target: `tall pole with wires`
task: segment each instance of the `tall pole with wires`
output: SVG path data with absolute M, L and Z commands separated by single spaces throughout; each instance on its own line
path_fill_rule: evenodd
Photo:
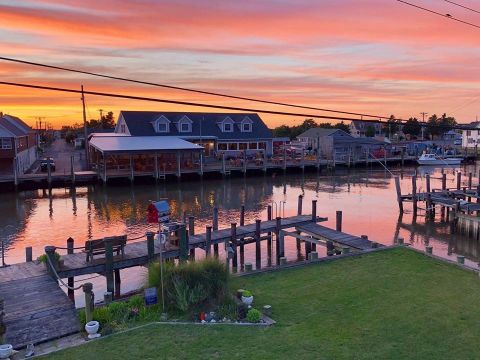
M 421 132 L 422 142 L 424 139 L 424 128 L 425 120 L 425 116 L 429 114 L 426 112 L 422 112 L 420 113 L 422 116 L 422 121 Z
M 86 111 L 85 104 L 84 88 L 82 84 L 81 86 L 81 96 L 82 104 L 83 116 L 84 136 L 85 142 L 85 146 L 86 166 L 88 170 L 89 168 L 89 153 L 87 137 L 88 136 L 87 129 Z

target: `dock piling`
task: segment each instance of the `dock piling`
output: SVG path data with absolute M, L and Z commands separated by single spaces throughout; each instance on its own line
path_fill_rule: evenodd
M 212 225 L 213 231 L 218 231 L 218 207 L 214 207 L 213 210 L 213 218 Z M 216 243 L 213 245 L 214 251 L 214 255 L 217 259 L 218 258 L 219 252 L 219 248 L 218 243 Z
M 113 238 L 111 237 L 105 237 L 104 239 L 105 251 L 105 275 L 107 283 L 107 291 L 114 293 L 114 286 L 113 263 L 113 246 L 112 242 Z
M 83 290 L 85 295 L 85 310 L 86 322 L 88 322 L 92 321 L 93 315 L 94 306 L 93 291 L 93 284 L 91 283 L 84 283 L 82 287 Z
M 446 190 L 446 173 L 443 173 L 442 176 L 442 190 Z
M 338 210 L 337 212 L 336 210 L 336 231 L 342 232 L 342 219 L 343 215 L 342 211 Z
M 277 266 L 280 262 L 280 257 L 282 257 L 281 252 L 280 240 L 281 226 L 281 217 L 277 217 L 276 220 L 276 227 L 275 231 L 276 243 L 276 248 Z
M 188 219 L 188 232 L 189 236 L 194 236 L 195 234 L 195 217 L 193 216 L 189 216 Z M 189 252 L 190 261 L 191 260 L 195 260 L 195 249 L 196 248 L 192 247 Z
M 303 198 L 303 195 L 299 195 L 298 198 L 297 215 L 302 215 Z
M 231 244 L 233 251 L 232 264 L 232 268 L 236 270 L 238 266 L 237 251 L 237 237 L 236 228 L 237 224 L 233 221 L 231 224 Z M 227 254 L 227 259 L 228 257 L 228 246 L 226 246 Z
M 186 226 L 184 224 L 178 229 L 179 237 L 179 259 L 182 263 L 188 259 L 188 250 L 189 246 L 188 241 Z
M 206 228 L 206 239 L 205 248 L 206 256 L 209 257 L 211 252 L 211 244 L 212 226 L 207 225 Z
M 430 178 L 430 174 L 426 174 L 426 192 L 429 193 L 431 192 L 431 185 Z
M 58 270 L 58 262 L 56 256 L 55 258 L 55 253 L 56 249 L 55 246 L 46 246 L 44 249 L 47 257 L 50 260 L 47 266 L 49 274 L 55 279 L 56 279 L 54 271 Z M 52 268 L 51 263 L 53 266 L 53 270 Z
M 255 244 L 256 264 L 256 269 L 259 269 L 261 266 L 261 246 L 260 241 L 261 241 L 260 237 L 261 233 L 261 221 L 262 220 L 258 219 L 255 222 Z
M 74 277 L 69 277 L 67 280 L 68 287 L 67 294 L 69 298 L 73 301 L 74 301 L 74 290 L 71 289 L 74 287 Z M 74 252 L 74 239 L 70 237 L 67 240 L 67 254 L 73 254 Z
M 403 202 L 401 193 L 400 180 L 398 176 L 397 176 L 393 179 L 395 179 L 395 184 L 397 195 L 397 199 L 399 207 L 400 213 L 403 214 Z
M 417 179 L 416 174 L 412 176 L 412 195 L 413 209 L 413 213 L 415 217 L 417 214 L 418 207 L 417 204 L 417 188 L 416 181 Z
M 312 200 L 312 213 L 311 211 L 312 217 L 312 222 L 316 223 L 317 221 L 317 200 Z
M 30 247 L 26 247 L 25 249 L 26 255 L 26 262 L 32 262 L 33 260 L 33 251 L 31 245 Z
M 472 178 L 473 176 L 471 171 L 468 176 L 468 189 L 472 189 Z
M 461 188 L 461 174 L 460 170 L 457 174 L 456 181 L 457 179 L 457 190 L 460 190 Z
M 271 266 L 272 258 L 272 234 L 273 233 L 269 232 L 267 234 L 268 237 L 267 242 L 267 260 L 268 266 Z M 267 220 L 270 221 L 272 220 L 272 206 L 270 205 L 268 205 L 267 210 Z
M 241 238 L 240 241 L 239 249 L 240 255 L 240 266 L 243 271 L 244 265 L 244 246 L 245 248 L 244 242 L 244 238 Z M 244 226 L 245 224 L 245 207 L 246 206 L 242 205 L 240 211 L 240 226 Z
M 154 259 L 154 233 L 152 232 L 148 232 L 146 233 L 147 243 L 147 249 L 148 257 L 150 261 Z

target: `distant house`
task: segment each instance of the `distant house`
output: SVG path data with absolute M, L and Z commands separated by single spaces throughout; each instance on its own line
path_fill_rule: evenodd
M 477 129 L 479 130 L 462 130 L 462 147 L 469 148 L 473 148 L 477 147 L 480 143 L 480 122 L 473 122 L 467 125 L 468 127 Z
M 20 119 L 17 117 L 9 115 L 4 115 L 0 113 L 0 171 L 3 173 L 7 173 L 12 174 L 14 162 L 15 159 L 17 173 L 22 174 L 35 162 L 36 158 L 37 137 L 35 131 Z
M 353 120 L 349 126 L 350 130 L 350 134 L 354 137 L 367 137 L 368 132 L 370 127 L 372 129 L 372 137 L 377 137 L 382 135 L 382 129 L 383 127 L 381 123 L 371 121 Z
M 358 160 L 370 155 L 387 144 L 372 138 L 366 138 L 354 137 L 340 129 L 311 128 L 298 136 L 299 140 L 307 145 L 307 149 L 309 148 L 320 153 L 321 158 L 341 160 Z
M 236 155 L 242 152 L 250 153 L 265 152 L 271 156 L 273 149 L 273 137 L 271 132 L 259 116 L 253 113 L 212 113 L 178 112 L 127 111 L 121 111 L 114 132 L 120 134 L 124 134 L 132 136 L 143 136 L 176 137 L 202 146 L 206 157 L 218 154 Z

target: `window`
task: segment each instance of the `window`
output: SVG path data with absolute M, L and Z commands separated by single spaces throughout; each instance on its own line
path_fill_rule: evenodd
M 228 146 L 228 150 L 235 150 L 239 149 L 237 147 L 237 143 L 229 143 Z
M 180 132 L 191 132 L 191 124 L 183 122 L 182 124 L 181 122 Z
M 257 144 L 256 142 L 253 142 L 249 143 L 249 149 L 252 150 L 256 150 L 257 148 Z
M 239 145 L 239 150 L 246 150 L 247 148 L 247 143 L 241 143 L 237 144 Z
M 242 124 L 242 132 L 251 132 L 252 130 L 252 124 L 247 122 L 246 122 Z
M 163 122 L 159 122 L 157 125 L 157 132 L 164 133 L 168 132 L 168 124 Z
M 471 131 L 469 130 L 467 130 L 467 136 L 471 136 Z
M 217 147 L 219 151 L 220 150 L 227 150 L 227 144 L 225 143 L 218 143 Z
M 0 138 L 0 143 L 1 149 L 8 150 L 8 149 L 12 149 L 12 143 L 11 138 Z
M 264 142 L 259 142 L 258 144 L 258 148 L 260 149 L 264 149 L 265 151 L 266 147 L 266 143 Z
M 125 126 L 123 123 L 120 128 L 120 132 L 123 133 L 127 132 L 125 130 Z
M 233 124 L 228 122 L 223 124 L 223 131 L 226 132 L 233 132 Z

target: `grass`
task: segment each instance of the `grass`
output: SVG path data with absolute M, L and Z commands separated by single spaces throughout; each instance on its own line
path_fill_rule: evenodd
M 270 303 L 277 324 L 270 328 L 235 327 L 223 325 L 215 326 L 178 325 L 174 326 L 155 324 L 128 332 L 119 334 L 75 348 L 68 349 L 51 355 L 49 359 L 128 359 L 132 358 L 151 359 L 209 359 L 213 358 L 248 359 L 406 359 L 472 359 L 480 357 L 480 299 L 480 280 L 476 274 L 405 249 L 398 248 L 329 263 L 235 279 L 235 287 L 252 290 L 257 306 Z

